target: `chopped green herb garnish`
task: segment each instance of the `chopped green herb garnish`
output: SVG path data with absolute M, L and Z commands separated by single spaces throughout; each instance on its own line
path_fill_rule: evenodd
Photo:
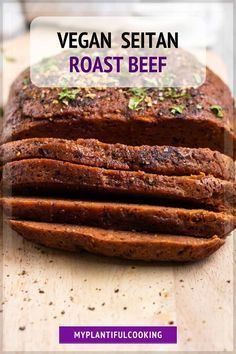
M 161 95 L 158 99 L 160 100 L 158 101 L 164 101 L 166 99 L 162 96 Z
M 140 97 L 136 96 L 134 96 L 130 98 L 129 101 L 128 105 L 129 109 L 133 110 L 137 110 L 138 109 L 138 105 L 143 101 L 144 97 L 145 96 Z
M 77 95 L 79 94 L 80 90 L 79 88 L 73 89 L 64 88 L 58 95 L 59 100 L 64 101 L 62 102 L 66 102 L 70 101 L 75 100 Z
M 191 94 L 184 89 L 180 90 L 179 90 L 176 88 L 167 88 L 166 90 L 165 88 L 164 95 L 165 97 L 178 98 L 184 97 L 187 98 L 191 98 Z
M 145 99 L 146 93 L 147 88 L 131 88 L 128 90 L 134 94 L 134 96 L 129 99 L 129 101 L 128 105 L 129 109 L 133 110 L 137 110 L 138 109 L 138 105 Z
M 146 95 L 146 88 L 130 88 L 129 91 L 133 93 L 135 96 L 142 97 Z
M 165 88 L 163 93 L 164 95 L 164 97 L 172 97 L 175 92 L 176 92 L 175 89 L 176 88 L 172 88 L 168 87 L 170 88 Z
M 223 118 L 224 117 L 224 113 L 223 108 L 219 105 L 213 105 L 210 107 L 211 111 L 215 114 L 215 116 L 219 118 Z
M 25 85 L 28 85 L 30 83 L 30 79 L 29 78 L 25 78 L 23 81 L 24 86 Z
M 182 114 L 184 110 L 185 107 L 182 105 L 177 105 L 179 106 L 174 106 L 170 108 L 170 112 L 175 115 L 176 114 Z
M 182 90 L 182 91 L 177 93 L 171 96 L 174 98 L 178 98 L 183 97 L 190 99 L 192 97 L 190 93 L 185 91 L 186 90 Z

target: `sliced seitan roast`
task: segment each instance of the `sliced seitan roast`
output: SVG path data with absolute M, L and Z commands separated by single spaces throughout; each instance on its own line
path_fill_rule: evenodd
M 231 158 L 216 151 L 211 151 L 210 149 L 173 147 L 174 146 L 131 146 L 120 144 L 106 144 L 94 139 L 80 139 L 76 141 L 63 139 L 47 138 L 33 138 L 6 143 L 0 147 L 0 160 L 3 164 L 12 161 L 34 158 L 45 158 L 70 162 L 89 166 L 120 170 L 141 171 L 165 175 L 197 175 L 201 173 L 210 174 L 216 177 L 228 180 L 234 180 L 234 164 Z
M 224 244 L 224 240 L 216 236 L 209 239 L 196 238 L 185 236 L 164 235 L 160 234 L 151 234 L 123 231 L 106 230 L 106 229 L 64 224 L 44 223 L 28 221 L 9 220 L 10 226 L 17 232 L 25 238 L 29 240 L 49 247 L 72 251 L 86 250 L 90 252 L 107 256 L 114 256 L 129 259 L 151 261 L 178 261 L 183 262 L 201 260 L 211 255 Z
M 190 261 L 199 260 L 209 256 L 224 244 L 224 238 L 236 225 L 236 185 L 232 157 L 236 159 L 235 113 L 234 104 L 229 89 L 217 75 L 207 68 L 205 82 L 198 88 L 88 88 L 42 88 L 34 86 L 30 81 L 28 68 L 13 82 L 5 112 L 2 139 L 3 144 L 0 148 L 0 169 L 4 171 L 1 186 L 4 195 L 1 200 L 4 210 L 9 218 L 8 222 L 13 229 L 27 239 L 46 246 L 73 251 L 82 249 L 102 255 L 149 261 Z
M 195 205 L 203 205 L 216 210 L 223 210 L 224 208 L 235 207 L 236 199 L 236 192 L 235 183 L 218 179 L 212 176 L 199 175 L 195 176 L 167 176 L 151 174 L 139 171 L 126 171 L 110 170 L 47 159 L 28 159 L 6 163 L 4 167 L 3 188 L 4 192 L 24 193 L 36 191 L 41 192 L 49 192 L 53 191 L 60 192 L 84 192 L 101 193 L 104 195 L 120 195 L 140 197 L 148 197 L 154 200 L 157 204 L 160 199 L 175 201 L 182 201 L 192 203 Z
M 236 225 L 236 217 L 226 213 L 209 211 L 201 209 L 189 209 L 139 204 L 132 204 L 112 202 L 86 201 L 65 200 L 55 199 L 24 197 L 5 197 L 0 200 L 4 210 L 8 217 L 26 220 L 59 223 L 78 224 L 101 227 L 106 229 L 131 230 L 153 232 L 200 237 L 211 237 L 217 233 L 220 236 L 224 236 L 234 229 Z
M 33 137 L 52 137 L 72 139 L 85 138 L 95 138 L 106 143 L 121 143 L 129 145 L 160 145 L 209 148 L 236 157 L 236 143 L 233 101 L 229 89 L 217 75 L 207 68 L 205 82 L 198 88 L 183 89 L 167 88 L 161 90 L 156 88 L 135 90 L 135 89 L 104 88 L 78 89 L 74 90 L 69 88 L 64 91 L 60 88 L 41 88 L 34 86 L 29 80 L 29 69 L 22 73 L 13 84 L 11 89 L 8 103 L 5 112 L 3 135 L 3 142 Z M 138 107 L 133 107 L 130 103 L 135 97 L 139 99 Z

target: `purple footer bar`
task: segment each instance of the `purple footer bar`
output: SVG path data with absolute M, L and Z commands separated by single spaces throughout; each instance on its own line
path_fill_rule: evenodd
M 86 344 L 110 344 L 114 343 L 123 344 L 133 344 L 137 343 L 142 344 L 177 344 L 177 327 L 173 326 L 59 326 L 59 344 L 71 344 L 75 343 Z

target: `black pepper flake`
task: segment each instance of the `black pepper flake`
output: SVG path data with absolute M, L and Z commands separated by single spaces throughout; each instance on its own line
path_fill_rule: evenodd
M 127 310 L 127 307 L 123 307 L 123 310 Z
M 20 326 L 19 329 L 21 331 L 23 331 L 27 328 L 24 326 Z
M 95 310 L 95 307 L 90 307 L 89 305 L 88 310 L 93 311 Z
M 41 294 L 45 293 L 43 290 L 39 289 L 39 293 Z
M 62 312 L 61 310 L 61 315 L 64 315 L 65 313 L 64 309 Z
M 101 305 L 101 306 L 105 306 L 105 302 L 104 301 Z
M 174 323 L 174 321 L 169 321 L 168 323 L 169 325 L 173 325 Z
M 232 281 L 228 280 L 227 279 L 227 283 L 230 283 Z
M 114 293 L 118 293 L 119 291 L 119 289 L 115 289 L 114 292 Z

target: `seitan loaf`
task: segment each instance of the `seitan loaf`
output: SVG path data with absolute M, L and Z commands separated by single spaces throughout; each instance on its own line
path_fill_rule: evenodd
M 157 203 L 161 200 L 189 202 L 195 205 L 203 205 L 218 210 L 231 207 L 235 207 L 236 199 L 236 194 L 235 183 L 218 179 L 212 176 L 199 175 L 195 176 L 167 176 L 151 174 L 139 171 L 127 171 L 109 170 L 101 168 L 86 166 L 48 159 L 28 159 L 6 163 L 3 170 L 4 175 L 3 178 L 4 183 L 3 188 L 4 192 L 8 192 L 12 190 L 15 193 L 22 193 L 35 191 L 42 192 L 54 191 L 61 192 L 83 192 L 102 193 L 106 195 L 119 195 L 141 197 L 149 197 Z
M 132 204 L 112 202 L 105 202 L 81 200 L 68 200 L 42 198 L 24 197 L 3 197 L 1 202 L 8 217 L 26 220 L 58 223 L 79 224 L 102 227 L 107 229 L 130 230 L 153 232 L 200 237 L 211 237 L 217 233 L 220 236 L 224 236 L 234 229 L 236 225 L 236 217 L 226 213 L 209 211 L 201 209 L 189 209 L 139 204 Z
M 162 90 L 154 89 L 134 89 L 104 88 L 80 89 L 71 92 L 72 89 L 50 88 L 39 88 L 30 83 L 29 69 L 22 73 L 12 85 L 5 115 L 3 134 L 3 142 L 33 137 L 52 137 L 72 139 L 85 138 L 95 138 L 106 143 L 121 143 L 129 145 L 160 145 L 209 148 L 236 157 L 236 144 L 233 101 L 229 89 L 216 74 L 207 69 L 205 83 L 198 88 L 182 89 L 167 88 Z M 130 103 L 134 97 L 138 97 L 139 103 L 138 107 L 133 107 Z
M 106 144 L 93 139 L 80 139 L 76 141 L 62 139 L 48 138 L 33 138 L 6 143 L 0 147 L 0 160 L 2 164 L 11 161 L 33 158 L 46 158 L 71 162 L 83 165 L 121 170 L 141 171 L 165 175 L 188 175 L 204 173 L 207 175 L 211 174 L 216 177 L 228 180 L 234 179 L 234 167 L 233 160 L 229 157 L 218 152 L 200 148 L 196 149 L 168 146 L 129 146 L 121 144 Z
M 200 260 L 209 256 L 224 244 L 224 240 L 216 236 L 209 239 L 196 238 L 185 236 L 164 235 L 160 234 L 151 234 L 123 231 L 117 231 L 76 225 L 46 223 L 10 220 L 9 223 L 12 228 L 26 239 L 50 247 L 72 251 L 76 251 L 83 249 L 93 253 L 130 259 L 150 261 L 178 261 L 183 262 Z

